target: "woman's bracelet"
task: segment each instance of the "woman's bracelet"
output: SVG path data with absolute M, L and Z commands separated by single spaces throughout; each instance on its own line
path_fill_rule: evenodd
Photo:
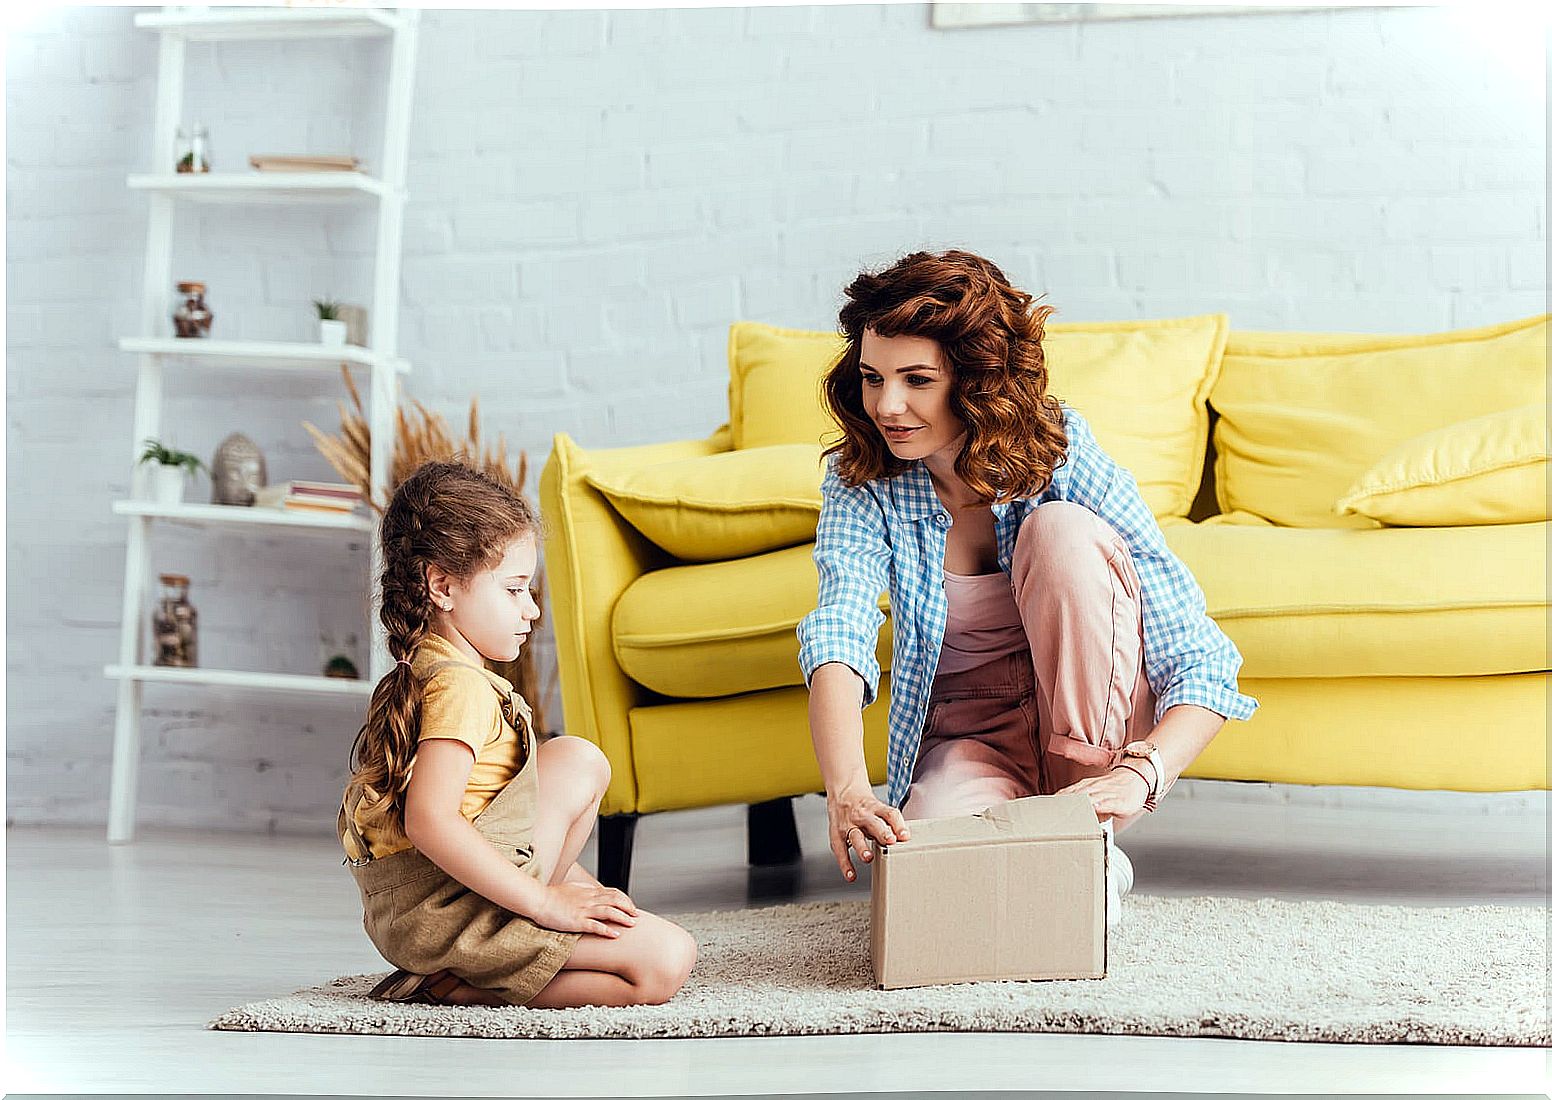
M 1131 771 L 1135 774 L 1142 778 L 1146 788 L 1151 792 L 1153 785 L 1144 773 L 1134 766 L 1128 763 L 1120 763 L 1115 766 L 1118 769 L 1123 769 Z
M 1147 775 L 1134 766 L 1124 761 L 1115 766 L 1116 769 L 1123 769 L 1131 771 L 1143 780 L 1147 793 L 1143 809 L 1150 812 L 1156 808 L 1157 802 L 1157 792 L 1154 783 L 1150 782 Z

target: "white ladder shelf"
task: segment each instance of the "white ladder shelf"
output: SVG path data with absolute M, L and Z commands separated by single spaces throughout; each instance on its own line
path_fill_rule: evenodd
M 397 380 L 410 366 L 396 354 L 408 135 L 418 31 L 418 11 L 353 8 L 172 8 L 136 15 L 135 26 L 160 34 L 155 132 L 149 156 L 155 172 L 129 176 L 126 186 L 148 196 L 149 212 L 139 336 L 121 338 L 119 350 L 137 356 L 138 367 L 131 461 L 135 463 L 144 440 L 160 436 L 164 376 L 169 368 L 227 371 L 279 371 L 332 377 L 342 362 L 368 371 L 368 417 L 371 430 L 370 478 L 373 500 L 384 501 L 390 473 Z M 187 202 L 256 205 L 376 204 L 377 222 L 369 347 L 325 348 L 320 344 L 175 338 L 169 335 L 168 299 L 176 206 Z M 387 82 L 380 178 L 360 172 L 175 174 L 164 170 L 175 162 L 174 138 L 183 110 L 186 49 L 189 43 L 324 37 L 389 39 L 391 55 Z M 370 622 L 369 678 L 364 681 L 257 671 L 160 667 L 145 662 L 149 603 L 149 545 L 153 521 L 225 529 L 261 526 L 273 534 L 368 540 L 371 554 L 366 566 L 369 586 L 380 553 L 375 522 L 367 518 L 219 505 L 157 504 L 150 500 L 148 470 L 135 464 L 130 499 L 115 502 L 113 512 L 127 517 L 128 526 L 119 659 L 103 671 L 118 683 L 107 840 L 122 844 L 134 838 L 143 684 L 153 682 L 191 689 L 205 686 L 363 700 L 389 665 L 380 623 Z

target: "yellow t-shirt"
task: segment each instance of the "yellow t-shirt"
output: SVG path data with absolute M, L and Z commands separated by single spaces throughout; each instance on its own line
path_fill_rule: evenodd
M 518 771 L 524 741 L 519 731 L 505 721 L 500 701 L 512 690 L 509 681 L 472 662 L 448 641 L 433 633 L 420 643 L 412 658 L 412 671 L 423 680 L 423 697 L 418 741 L 446 737 L 469 745 L 475 757 L 460 808 L 462 814 L 471 821 L 480 814 Z M 381 858 L 412 846 L 407 839 L 392 835 L 380 818 L 386 800 L 363 798 L 355 814 L 356 824 L 373 857 Z M 444 666 L 426 680 L 427 669 L 449 659 L 460 664 Z M 343 841 L 349 858 L 358 858 L 348 832 Z

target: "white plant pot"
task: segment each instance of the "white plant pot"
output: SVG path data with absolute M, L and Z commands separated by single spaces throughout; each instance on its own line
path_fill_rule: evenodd
M 181 504 L 188 475 L 184 467 L 153 464 L 150 473 L 150 485 L 152 498 L 155 503 L 172 505 Z
M 345 321 L 333 320 L 320 320 L 319 324 L 321 345 L 328 347 L 345 347 L 347 327 Z

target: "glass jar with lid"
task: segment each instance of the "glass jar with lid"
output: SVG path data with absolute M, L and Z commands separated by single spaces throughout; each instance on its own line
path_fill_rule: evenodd
M 190 579 L 182 574 L 165 573 L 158 576 L 163 591 L 151 618 L 156 649 L 155 666 L 198 668 L 197 651 L 197 612 L 188 598 Z
M 172 315 L 176 336 L 183 338 L 199 338 L 208 336 L 214 316 L 204 301 L 205 283 L 187 281 L 177 283 L 177 293 L 182 299 Z

